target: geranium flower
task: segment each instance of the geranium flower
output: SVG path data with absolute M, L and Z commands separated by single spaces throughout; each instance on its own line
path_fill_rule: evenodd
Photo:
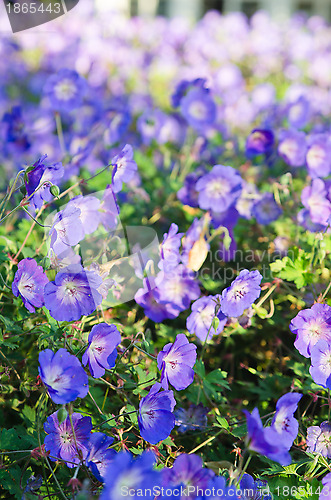
M 27 194 L 30 198 L 30 202 L 33 203 L 34 207 L 39 209 L 43 205 L 44 201 L 49 202 L 53 197 L 50 191 L 51 184 L 56 184 L 64 176 L 64 168 L 61 162 L 60 162 L 46 166 L 44 163 L 47 155 L 43 155 L 33 166 L 32 170 L 29 169 L 25 176 L 25 183 Z
M 175 424 L 175 419 L 173 412 L 176 402 L 173 395 L 173 392 L 168 390 L 159 392 L 161 388 L 161 383 L 155 383 L 152 387 L 147 395 L 140 402 L 138 420 L 141 437 L 152 444 L 156 444 L 169 436 Z
M 106 369 L 114 368 L 117 355 L 116 347 L 121 343 L 121 336 L 116 326 L 112 324 L 101 323 L 93 326 L 88 338 L 89 345 L 82 358 L 82 362 L 84 366 L 88 363 L 91 374 L 94 378 L 98 378 L 104 375 Z
M 155 495 L 153 494 L 154 488 L 158 487 L 160 483 L 160 472 L 153 470 L 154 465 L 156 461 L 155 456 L 151 451 L 145 451 L 138 457 L 134 459 L 131 453 L 123 451 L 118 453 L 107 469 L 105 475 L 105 485 L 99 500 L 117 500 L 126 494 L 130 495 L 130 499 L 137 500 L 141 499 L 141 491 L 145 492 L 144 497 L 148 500 L 154 500 Z
M 260 224 L 265 224 L 263 225 L 269 224 L 274 221 L 278 219 L 282 213 L 282 210 L 276 202 L 272 193 L 263 193 L 259 199 L 255 203 L 252 209 L 252 216 L 256 218 L 256 221 Z
M 293 167 L 299 167 L 305 164 L 305 158 L 307 149 L 306 138 L 305 133 L 300 131 L 292 130 L 285 130 L 280 133 L 279 140 L 278 153 L 284 160 L 287 164 Z
M 138 289 L 136 293 L 134 298 L 137 304 L 144 308 L 145 314 L 151 319 L 156 322 L 161 322 L 165 319 L 172 319 L 178 316 L 178 310 L 173 304 L 164 302 L 160 303 L 160 293 L 158 289 L 155 284 L 155 280 L 152 276 L 147 278 L 143 278 L 143 288 Z
M 39 353 L 39 374 L 42 381 L 46 387 L 50 396 L 54 403 L 59 404 L 64 404 L 73 401 L 78 397 L 83 398 L 88 394 L 88 378 L 79 360 L 65 349 L 61 348 L 55 354 L 50 348 Z
M 256 270 L 252 271 L 242 270 L 237 278 L 233 281 L 229 287 L 223 290 L 220 301 L 220 306 L 223 313 L 228 316 L 233 317 L 238 317 L 242 315 L 245 309 L 249 308 L 260 295 L 261 291 L 260 283 L 262 279 L 262 275 Z
M 197 405 L 192 404 L 188 409 L 179 408 L 174 411 L 175 421 L 175 425 L 178 426 L 178 432 L 183 433 L 190 431 L 200 430 L 207 427 L 207 415 L 211 409 L 204 407 L 201 403 Z
M 56 215 L 53 222 L 52 227 L 49 232 L 50 242 L 50 247 L 56 255 L 60 255 L 71 247 L 77 245 L 80 241 L 84 239 L 85 234 L 82 222 L 80 218 L 81 210 L 73 205 L 67 205 L 64 210 L 59 211 Z
M 196 335 L 202 343 L 211 340 L 214 335 L 218 335 L 222 332 L 227 321 L 227 317 L 222 312 L 218 304 L 220 296 L 221 295 L 202 297 L 192 303 L 191 309 L 192 311 L 188 317 L 186 323 L 187 328 L 190 333 Z M 215 330 L 215 324 L 213 325 L 214 318 L 218 318 L 218 324 Z M 217 307 L 218 311 L 216 312 Z
M 181 245 L 181 239 L 184 233 L 178 233 L 178 227 L 176 224 L 172 223 L 169 229 L 169 232 L 164 234 L 162 242 L 160 246 L 160 253 L 161 259 L 158 265 L 159 268 L 165 271 L 174 269 L 180 263 L 180 258 L 179 249 Z
M 44 304 L 44 288 L 49 281 L 41 266 L 39 266 L 35 260 L 31 258 L 22 259 L 18 264 L 18 270 L 16 271 L 12 285 L 12 289 L 13 293 L 16 297 L 21 296 L 24 305 L 31 313 L 35 312 L 35 307 L 42 307 Z
M 248 158 L 252 158 L 255 156 L 263 154 L 264 155 L 269 155 L 272 151 L 274 143 L 274 135 L 271 130 L 263 129 L 257 129 L 252 130 L 246 141 L 246 155 Z
M 307 446 L 307 451 L 311 453 L 316 453 L 321 455 L 327 458 L 331 458 L 331 424 L 327 421 L 323 421 L 320 426 L 312 426 L 307 429 L 307 438 L 306 442 Z
M 164 347 L 157 357 L 158 369 L 162 371 L 161 376 L 161 384 L 164 389 L 168 389 L 169 383 L 177 390 L 182 390 L 188 387 L 193 382 L 194 376 L 194 372 L 193 367 L 196 360 L 196 346 L 189 342 L 185 334 L 178 334 L 174 343 L 170 343 L 164 346 Z
M 315 303 L 310 309 L 305 309 L 300 311 L 295 318 L 293 318 L 290 324 L 290 329 L 297 337 L 294 343 L 295 346 L 302 355 L 306 357 L 310 357 L 313 346 L 320 340 L 325 340 L 331 343 L 331 307 L 326 304 Z
M 102 482 L 106 479 L 106 471 L 110 464 L 114 459 L 116 455 L 116 451 L 108 448 L 115 442 L 113 438 L 104 434 L 100 432 L 95 432 L 90 435 L 90 437 L 87 448 L 88 448 L 88 453 L 86 457 L 86 463 L 87 465 L 98 480 Z
M 236 170 L 229 166 L 215 165 L 211 171 L 200 178 L 197 182 L 196 189 L 199 193 L 199 197 L 198 199 L 200 208 L 208 210 L 211 209 L 216 212 L 224 212 L 239 198 L 242 188 L 242 180 L 240 174 Z
M 177 457 L 173 464 L 172 468 L 166 468 L 162 469 L 162 483 L 164 487 L 171 488 L 177 488 L 182 486 L 184 490 L 188 486 L 194 486 L 195 490 L 199 489 L 204 490 L 206 489 L 210 480 L 215 476 L 214 472 L 210 469 L 203 467 L 202 459 L 197 454 L 187 454 L 183 453 Z
M 67 69 L 62 69 L 55 74 L 50 76 L 46 82 L 44 89 L 44 93 L 49 101 L 50 107 L 56 111 L 63 111 L 68 112 L 80 106 L 87 88 L 86 80 L 75 71 Z
M 112 188 L 115 194 L 121 191 L 123 182 L 127 182 L 131 180 L 137 172 L 138 168 L 136 163 L 133 158 L 133 150 L 132 145 L 126 144 L 120 153 L 111 160 L 111 164 L 113 165 L 112 180 Z
M 278 400 L 276 406 L 276 413 L 272 421 L 271 427 L 275 432 L 275 443 L 279 440 L 289 449 L 292 445 L 298 433 L 298 421 L 292 416 L 297 409 L 297 407 L 302 395 L 297 393 L 287 393 Z
M 326 340 L 320 340 L 311 347 L 311 366 L 309 370 L 312 377 L 315 383 L 320 385 L 325 388 L 331 389 L 331 343 Z
M 182 311 L 189 307 L 191 300 L 197 299 L 200 295 L 200 289 L 198 284 L 195 280 L 193 274 L 181 264 L 174 269 L 167 272 L 161 271 L 156 277 L 155 282 L 158 288 L 159 292 L 160 303 L 168 303 L 172 304 L 174 309 L 177 310 L 177 316 Z
M 102 301 L 102 296 L 97 289 L 103 282 L 102 278 L 96 273 L 84 269 L 80 266 L 71 266 L 57 274 L 54 281 L 48 283 L 45 288 L 45 305 L 53 318 L 59 321 L 76 321 L 80 319 L 82 315 L 88 315 L 95 311 Z
M 88 454 L 88 445 L 92 427 L 92 422 L 90 417 L 84 417 L 78 413 L 74 413 L 71 415 L 73 426 L 71 424 L 69 416 L 60 424 L 58 420 L 58 411 L 48 417 L 44 425 L 44 429 L 47 434 L 45 438 L 45 450 L 50 452 L 50 459 L 53 461 L 60 459 L 64 460 L 69 468 L 73 468 L 77 464 L 81 464 Z

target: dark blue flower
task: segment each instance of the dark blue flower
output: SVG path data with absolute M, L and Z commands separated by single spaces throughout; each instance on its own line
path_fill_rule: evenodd
M 80 319 L 82 315 L 88 315 L 95 311 L 102 301 L 102 296 L 98 290 L 102 283 L 102 278 L 96 273 L 92 271 L 88 271 L 77 265 L 78 266 L 70 266 L 56 275 L 55 280 L 47 284 L 44 291 L 45 299 L 45 305 L 53 318 L 59 321 L 76 321 Z
M 274 133 L 270 130 L 257 128 L 257 129 L 252 130 L 246 141 L 246 155 L 248 158 L 252 158 L 258 155 L 262 154 L 268 156 L 272 151 L 274 143 Z
M 121 343 L 121 337 L 120 333 L 115 325 L 109 325 L 105 323 L 100 323 L 93 326 L 88 338 L 88 347 L 82 358 L 83 365 L 89 364 L 89 368 L 91 373 L 94 378 L 98 378 L 104 375 L 106 369 L 114 368 L 117 355 L 116 347 Z
M 73 401 L 79 397 L 84 398 L 88 392 L 88 378 L 79 360 L 65 349 L 61 348 L 55 354 L 50 348 L 39 353 L 39 374 L 42 381 L 46 387 L 50 396 L 54 403 L 59 404 L 64 404 Z
M 176 402 L 173 395 L 173 392 L 168 390 L 160 392 L 161 387 L 161 383 L 155 383 L 152 387 L 147 395 L 140 402 L 138 420 L 141 437 L 152 444 L 156 444 L 169 436 L 175 424 L 175 419 L 173 413 Z
M 86 465 L 90 468 L 92 472 L 99 481 L 103 482 L 106 478 L 106 471 L 111 463 L 114 459 L 116 455 L 116 451 L 108 448 L 115 442 L 113 438 L 104 434 L 100 432 L 95 432 L 90 435 L 90 439 L 88 445 L 88 453 L 86 457 Z
M 53 197 L 50 191 L 51 184 L 57 184 L 62 178 L 64 174 L 64 168 L 61 162 L 45 166 L 44 161 L 48 155 L 45 155 L 32 165 L 32 170 L 28 170 L 25 176 L 25 184 L 28 196 L 30 197 L 30 201 L 34 204 L 34 207 L 39 209 L 43 205 L 44 201 L 49 202 Z
M 44 304 L 44 290 L 46 285 L 49 281 L 41 266 L 38 266 L 36 261 L 31 258 L 22 259 L 18 264 L 18 270 L 16 271 L 12 285 L 12 289 L 13 293 L 16 297 L 20 296 L 22 298 L 24 306 L 31 312 L 35 312 L 35 308 L 42 307 Z
M 189 431 L 202 430 L 207 427 L 207 415 L 211 409 L 204 407 L 201 403 L 197 405 L 192 404 L 188 409 L 179 408 L 174 411 L 175 421 L 175 425 L 178 426 L 178 432 L 183 433 Z

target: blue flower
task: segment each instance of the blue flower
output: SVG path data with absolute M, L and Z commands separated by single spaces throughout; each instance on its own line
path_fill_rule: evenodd
M 180 109 L 183 116 L 191 127 L 201 133 L 205 132 L 207 128 L 213 125 L 216 119 L 217 113 L 217 109 L 214 101 L 210 95 L 209 90 L 201 87 L 192 87 L 180 101 Z
M 297 393 L 287 393 L 278 400 L 276 406 L 276 413 L 272 421 L 271 427 L 275 432 L 274 436 L 275 438 L 275 442 L 281 441 L 285 447 L 290 448 L 298 434 L 298 421 L 292 416 L 297 409 L 297 407 L 302 395 Z
M 284 466 L 291 464 L 291 458 L 288 452 L 288 448 L 284 446 L 281 440 L 277 441 L 275 440 L 274 431 L 269 428 L 263 428 L 258 409 L 256 407 L 251 414 L 248 411 L 244 410 L 247 420 L 247 434 L 246 443 L 247 447 L 250 451 L 254 451 L 267 457 L 279 463 Z
M 169 229 L 169 232 L 164 234 L 163 241 L 160 246 L 160 253 L 161 259 L 158 265 L 159 268 L 165 271 L 170 270 L 174 268 L 178 265 L 180 261 L 180 257 L 179 250 L 181 243 L 181 239 L 184 233 L 178 233 L 178 227 L 176 224 L 172 223 Z
M 312 426 L 307 429 L 307 438 L 306 442 L 307 446 L 307 451 L 310 453 L 315 453 L 323 456 L 327 458 L 331 458 L 331 423 L 327 421 L 323 421 L 320 426 Z
M 181 264 L 176 267 L 176 268 L 166 272 L 162 271 L 156 277 L 155 282 L 159 291 L 159 299 L 160 303 L 172 303 L 173 309 L 177 310 L 177 315 L 182 311 L 189 307 L 191 300 L 197 299 L 200 295 L 200 289 L 198 283 L 195 281 L 193 273 L 191 272 Z
M 241 493 L 240 498 L 242 500 L 272 500 L 272 495 L 270 495 L 270 491 L 268 485 L 266 481 L 257 480 L 255 481 L 249 474 L 245 473 L 241 479 L 239 488 Z
M 44 91 L 45 96 L 47 97 L 51 108 L 56 111 L 64 111 L 69 112 L 74 109 L 79 107 L 82 103 L 84 95 L 87 89 L 87 85 L 86 80 L 75 71 L 67 69 L 62 69 L 55 74 L 49 77 L 45 84 Z
M 282 213 L 282 210 L 276 202 L 272 193 L 264 193 L 255 203 L 252 209 L 252 216 L 256 218 L 256 221 L 260 224 L 265 224 L 263 225 L 269 224 L 274 221 L 278 219 Z
M 187 319 L 186 325 L 189 332 L 196 335 L 200 340 L 203 343 L 211 340 L 214 335 L 218 335 L 222 332 L 227 321 L 227 317 L 222 312 L 219 306 L 219 301 L 220 295 L 213 296 L 209 296 L 200 298 L 193 303 L 191 307 L 192 312 Z M 217 318 L 218 322 L 217 326 L 215 329 L 216 324 L 213 324 L 214 318 Z
M 246 155 L 248 158 L 252 158 L 255 156 L 262 154 L 268 156 L 272 151 L 274 143 L 274 135 L 271 130 L 263 129 L 254 129 L 250 134 L 247 139 L 246 144 Z
M 312 178 L 319 177 L 327 177 L 331 172 L 331 144 L 329 134 L 315 134 L 308 138 L 308 148 L 306 156 L 306 162 L 309 174 Z
M 64 460 L 69 468 L 73 468 L 77 464 L 83 463 L 88 453 L 88 445 L 92 428 L 92 422 L 90 417 L 84 417 L 78 413 L 74 413 L 71 415 L 73 426 L 68 415 L 61 424 L 58 420 L 58 411 L 48 417 L 44 425 L 44 429 L 47 434 L 45 438 L 45 450 L 50 452 L 50 458 L 53 462 L 59 459 Z
M 206 210 L 211 209 L 216 212 L 225 212 L 231 205 L 235 203 L 241 194 L 242 186 L 242 180 L 240 174 L 236 170 L 229 166 L 215 165 L 209 173 L 202 176 L 196 183 L 196 189 L 199 193 L 199 207 Z
M 174 343 L 167 344 L 157 356 L 158 369 L 162 370 L 161 377 L 161 384 L 164 389 L 168 389 L 169 383 L 177 390 L 182 390 L 188 387 L 193 382 L 194 376 L 194 372 L 193 367 L 196 360 L 196 346 L 189 342 L 185 334 L 178 334 Z
M 99 199 L 94 196 L 86 196 L 78 195 L 70 200 L 66 207 L 68 210 L 72 207 L 80 210 L 80 212 L 77 216 L 81 222 L 84 232 L 84 236 L 93 233 L 97 228 L 101 219 L 101 215 L 98 211 L 101 203 Z
M 143 497 L 150 500 L 154 500 L 155 496 L 152 491 L 160 485 L 160 473 L 152 469 L 155 463 L 155 456 L 152 452 L 144 451 L 138 458 L 134 459 L 130 453 L 126 452 L 119 452 L 106 470 L 105 477 L 105 485 L 99 500 L 118 500 L 124 496 L 128 496 L 130 499 L 137 500 Z
M 48 155 L 45 155 L 32 165 L 32 170 L 28 170 L 25 176 L 25 184 L 28 196 L 30 197 L 30 202 L 34 204 L 34 207 L 40 209 L 44 201 L 49 202 L 53 197 L 50 191 L 51 184 L 57 184 L 64 174 L 64 168 L 61 162 L 45 166 L 44 161 Z
M 140 402 L 138 420 L 141 437 L 152 444 L 156 444 L 169 436 L 175 424 L 175 419 L 173 413 L 176 402 L 173 395 L 173 392 L 168 390 L 159 392 L 161 388 L 161 383 L 155 383 L 152 387 L 147 395 Z
M 306 139 L 305 133 L 294 130 L 285 130 L 280 133 L 279 140 L 278 153 L 284 160 L 287 164 L 293 167 L 299 167 L 305 164 L 305 160 L 307 148 Z
M 103 482 L 106 478 L 106 471 L 111 463 L 114 459 L 116 455 L 116 451 L 108 448 L 115 442 L 113 438 L 104 434 L 100 432 L 95 432 L 90 435 L 90 439 L 88 445 L 88 453 L 86 457 L 86 465 L 90 468 L 92 472 L 99 481 Z
M 188 409 L 179 408 L 174 411 L 175 421 L 175 425 L 178 426 L 178 432 L 183 433 L 189 431 L 202 430 L 207 427 L 207 415 L 211 409 L 204 407 L 201 403 L 197 405 L 192 404 Z
M 88 347 L 82 358 L 83 365 L 89 364 L 89 368 L 91 373 L 94 378 L 98 378 L 104 375 L 106 369 L 114 368 L 117 355 L 116 347 L 120 344 L 121 340 L 120 333 L 115 325 L 109 325 L 106 323 L 101 323 L 93 326 L 88 338 Z
M 64 210 L 59 211 L 55 216 L 52 227 L 49 232 L 50 242 L 50 247 L 58 257 L 65 252 L 67 252 L 70 247 L 78 244 L 84 238 L 85 234 L 82 221 L 80 220 L 81 210 L 73 205 L 67 205 Z
M 12 285 L 12 289 L 13 293 L 16 297 L 21 296 L 24 305 L 31 313 L 35 312 L 35 307 L 42 307 L 44 304 L 44 290 L 46 285 L 49 281 L 41 266 L 38 266 L 36 261 L 31 258 L 22 259 L 18 264 L 18 270 L 16 271 Z
M 137 165 L 133 158 L 133 150 L 131 145 L 126 144 L 120 153 L 111 160 L 111 164 L 113 165 L 112 180 L 112 187 L 115 194 L 121 191 L 123 182 L 127 182 L 131 180 L 135 175 L 137 171 Z
M 202 490 L 206 489 L 210 480 L 215 476 L 214 472 L 210 469 L 203 467 L 202 459 L 198 455 L 181 453 L 175 460 L 172 468 L 164 468 L 162 471 L 162 482 L 165 488 L 171 488 L 176 489 L 181 487 L 181 486 L 185 488 L 190 487 L 196 491 L 198 488 Z M 166 496 L 161 497 L 166 499 Z M 187 494 L 189 491 L 187 488 Z
M 161 322 L 165 319 L 172 319 L 178 316 L 178 310 L 174 304 L 164 302 L 160 303 L 160 293 L 158 289 L 155 284 L 155 279 L 151 277 L 143 278 L 143 288 L 140 288 L 136 293 L 134 298 L 137 304 L 144 308 L 145 314 L 151 319 L 156 322 Z
M 64 404 L 73 401 L 79 397 L 84 398 L 88 392 L 88 378 L 79 360 L 65 349 L 61 348 L 55 354 L 50 348 L 39 353 L 39 374 L 42 381 L 46 387 L 50 396 L 54 403 L 59 404 Z
M 70 266 L 57 274 L 54 281 L 48 283 L 45 288 L 45 305 L 53 318 L 59 321 L 76 321 L 80 319 L 82 315 L 88 315 L 95 311 L 102 301 L 102 296 L 97 289 L 102 285 L 102 278 L 97 274 L 92 271 L 88 271 L 79 266 Z
M 320 385 L 325 388 L 331 389 L 331 342 L 323 339 L 320 340 L 311 347 L 311 362 L 310 373 L 315 383 Z
M 262 279 L 262 275 L 256 270 L 254 271 L 242 270 L 237 278 L 233 281 L 229 287 L 223 290 L 220 301 L 220 306 L 223 313 L 228 316 L 233 317 L 238 317 L 242 315 L 245 309 L 249 308 L 260 295 L 261 291 L 260 283 Z
M 289 327 L 292 332 L 297 335 L 294 345 L 300 353 L 308 359 L 311 355 L 312 347 L 320 340 L 325 340 L 329 343 L 331 343 L 331 307 L 326 304 L 315 303 L 310 309 L 301 310 L 292 320 Z

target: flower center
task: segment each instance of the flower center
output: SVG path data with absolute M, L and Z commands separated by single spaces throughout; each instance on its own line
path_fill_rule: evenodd
M 71 99 L 72 99 L 76 92 L 76 87 L 72 81 L 68 79 L 65 79 L 57 84 L 55 88 L 55 93 L 56 97 L 60 100 L 67 101 Z

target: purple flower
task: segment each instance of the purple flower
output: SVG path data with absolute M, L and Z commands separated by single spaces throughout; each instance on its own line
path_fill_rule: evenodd
M 203 467 L 202 459 L 198 455 L 181 453 L 181 455 L 176 458 L 172 468 L 166 468 L 162 469 L 162 483 L 167 488 L 172 487 L 177 488 L 181 486 L 185 488 L 189 486 L 194 487 L 194 490 L 201 489 L 203 490 L 207 488 L 209 481 L 215 476 L 214 472 L 210 469 Z M 194 499 L 194 493 L 193 496 L 189 495 L 184 495 Z
M 293 167 L 297 167 L 301 166 L 305 164 L 306 150 L 307 152 L 306 138 L 305 133 L 293 130 L 288 130 L 286 131 L 282 131 L 279 138 L 278 153 L 284 160 L 287 164 Z
M 147 395 L 140 402 L 138 420 L 139 427 L 142 438 L 152 444 L 156 444 L 168 437 L 175 425 L 175 419 L 173 412 L 176 402 L 173 395 L 173 391 L 167 390 L 159 392 L 161 388 L 161 383 L 155 383 L 152 387 Z
M 67 210 L 73 207 L 80 210 L 80 213 L 75 216 L 79 218 L 82 225 L 84 231 L 84 235 L 90 234 L 94 232 L 97 228 L 101 219 L 101 215 L 98 211 L 100 207 L 100 200 L 93 196 L 86 196 L 78 195 L 70 200 L 67 206 Z
M 153 490 L 159 486 L 160 482 L 160 473 L 152 469 L 155 463 L 155 455 L 149 451 L 144 451 L 138 458 L 134 459 L 131 453 L 121 451 L 118 453 L 107 469 L 105 475 L 105 486 L 100 496 L 100 500 L 116 500 L 129 495 L 131 500 L 137 500 L 141 499 L 141 493 L 144 492 L 144 498 L 148 500 L 154 500 Z
M 310 373 L 315 383 L 331 390 L 331 342 L 326 340 L 320 340 L 311 347 L 311 362 Z
M 298 128 L 302 128 L 306 125 L 309 118 L 310 110 L 310 105 L 308 101 L 304 96 L 300 96 L 295 102 L 290 103 L 287 110 L 288 118 L 289 122 L 292 127 Z
M 278 219 L 282 213 L 282 209 L 276 204 L 273 193 L 264 193 L 259 200 L 257 200 L 252 209 L 252 214 L 256 219 L 259 224 L 268 224 Z
M 327 458 L 331 458 L 331 424 L 327 421 L 323 421 L 320 426 L 312 426 L 307 429 L 307 438 L 306 442 L 307 446 L 307 451 L 310 453 L 316 453 L 323 456 Z
M 330 497 L 331 487 L 331 473 L 328 473 L 322 480 L 323 488 L 319 496 L 319 500 L 326 500 L 329 495 Z
M 154 278 L 150 277 L 143 279 L 143 288 L 139 289 L 136 293 L 134 298 L 137 303 L 143 308 L 146 315 L 151 319 L 156 322 L 161 322 L 166 319 L 173 319 L 178 316 L 179 312 L 177 307 L 171 303 L 160 303 L 160 293 L 157 287 L 156 287 Z
M 175 425 L 178 426 L 178 432 L 183 433 L 190 431 L 200 430 L 207 427 L 207 415 L 211 409 L 204 407 L 201 403 L 197 405 L 192 404 L 188 409 L 179 408 L 174 411 L 175 421 Z
M 216 119 L 217 109 L 214 101 L 210 95 L 208 89 L 192 87 L 180 101 L 180 110 L 183 116 L 191 127 L 201 133 L 205 131 L 205 129 L 213 125 Z
M 88 392 L 88 378 L 80 362 L 75 356 L 70 354 L 66 349 L 61 348 L 55 353 L 49 349 L 39 352 L 39 374 L 42 381 L 46 387 L 53 402 L 57 404 L 64 404 L 73 401 L 79 397 L 84 398 Z
M 214 335 L 218 335 L 222 332 L 227 321 L 227 317 L 222 312 L 219 306 L 219 301 L 220 295 L 212 296 L 211 295 L 206 297 L 202 297 L 194 302 L 191 307 L 192 312 L 187 319 L 186 325 L 189 332 L 196 335 L 202 343 L 211 340 Z M 214 318 L 217 318 L 216 324 Z
M 111 160 L 111 164 L 113 165 L 112 180 L 112 186 L 114 193 L 121 191 L 123 182 L 128 182 L 133 178 L 137 171 L 137 165 L 133 158 L 133 150 L 131 145 L 126 144 L 120 153 Z
M 249 308 L 260 295 L 261 291 L 260 282 L 261 284 L 262 276 L 257 270 L 254 271 L 242 270 L 237 278 L 233 281 L 229 287 L 223 290 L 220 301 L 221 311 L 226 315 L 232 317 L 238 317 L 242 315 L 245 309 Z
M 44 94 L 48 99 L 51 108 L 56 111 L 64 111 L 69 112 L 74 109 L 79 107 L 82 103 L 85 92 L 86 94 L 87 86 L 86 81 L 75 71 L 67 69 L 62 69 L 57 73 L 49 77 L 44 88 Z
M 308 148 L 306 156 L 306 162 L 309 174 L 312 178 L 319 177 L 326 177 L 330 175 L 331 171 L 331 142 L 328 134 L 316 134 L 308 138 Z
M 296 317 L 292 319 L 289 327 L 292 332 L 297 335 L 294 345 L 303 356 L 310 357 L 313 346 L 320 340 L 325 340 L 331 343 L 331 308 L 329 305 L 316 303 L 309 309 L 305 309 L 299 312 Z
M 156 277 L 155 282 L 159 290 L 160 303 L 171 303 L 174 309 L 178 311 L 178 314 L 189 307 L 191 301 L 197 299 L 200 295 L 200 289 L 198 284 L 195 280 L 193 274 L 181 264 L 174 269 L 166 273 L 162 271 Z
M 4 133 L 2 138 L 4 142 L 4 145 L 9 144 L 9 151 L 23 152 L 29 149 L 31 145 L 29 138 L 26 132 L 26 128 L 23 117 L 22 112 L 22 108 L 19 106 L 13 106 L 10 112 L 4 114 L 1 121 L 4 126 Z
M 142 137 L 143 143 L 148 145 L 154 140 L 159 141 L 163 125 L 166 121 L 166 116 L 159 108 L 154 110 L 147 110 L 138 118 L 137 123 L 137 128 L 140 133 Z
M 242 188 L 242 180 L 240 175 L 234 168 L 227 166 L 217 165 L 213 167 L 212 171 L 200 178 L 197 182 L 196 189 L 199 193 L 199 204 L 200 208 L 208 210 L 211 209 L 216 212 L 224 212 L 239 198 Z
M 49 202 L 53 197 L 50 191 L 51 184 L 56 184 L 64 176 L 64 168 L 61 162 L 46 166 L 44 163 L 47 155 L 43 155 L 33 166 L 33 168 L 28 170 L 25 176 L 25 184 L 28 196 L 31 196 L 30 200 L 34 205 L 34 207 L 40 209 L 44 201 Z
M 259 198 L 258 190 L 254 184 L 246 183 L 246 181 L 243 185 L 243 189 L 241 194 L 239 198 L 236 203 L 236 209 L 241 217 L 243 217 L 246 219 L 251 219 L 253 216 L 253 209 L 254 205 Z
M 316 224 L 328 225 L 328 220 L 331 214 L 331 204 L 327 196 L 328 195 L 327 188 L 325 184 L 322 179 L 316 178 L 312 180 L 311 186 L 307 186 L 302 190 L 301 197 L 301 201 L 305 208 L 309 210 L 310 217 L 312 222 Z
M 246 442 L 248 450 L 254 451 L 267 457 L 283 465 L 289 465 L 292 461 L 287 449 L 280 440 L 275 442 L 274 435 L 274 431 L 269 428 L 263 428 L 262 422 L 257 408 L 255 408 L 250 415 L 249 411 L 244 410 L 247 420 L 247 435 Z
M 247 138 L 246 143 L 246 156 L 249 158 L 253 158 L 258 155 L 262 154 L 268 156 L 272 151 L 274 143 L 274 135 L 271 130 L 263 129 L 254 129 Z
M 270 495 L 270 491 L 268 485 L 266 481 L 257 480 L 255 481 L 249 474 L 245 473 L 242 478 L 240 482 L 239 488 L 243 494 L 238 497 L 242 500 L 272 500 L 273 497 Z
M 36 261 L 31 258 L 22 259 L 18 264 L 18 268 L 15 274 L 12 286 L 13 293 L 16 297 L 21 296 L 24 305 L 31 313 L 35 312 L 35 307 L 42 307 L 44 304 L 44 290 L 45 286 L 49 281 L 41 266 L 38 266 Z
M 90 468 L 92 472 L 99 481 L 103 482 L 106 478 L 106 471 L 109 466 L 114 459 L 116 455 L 115 450 L 108 448 L 113 444 L 114 440 L 113 438 L 104 434 L 100 432 L 95 432 L 90 435 L 90 439 L 88 445 L 88 453 L 86 459 L 86 465 Z
M 297 407 L 302 395 L 297 393 L 287 393 L 278 400 L 276 406 L 276 413 L 272 422 L 271 427 L 275 432 L 275 442 L 281 441 L 288 450 L 292 445 L 298 433 L 298 421 L 292 416 L 297 409 Z
M 119 208 L 116 201 L 116 198 L 111 185 L 107 185 L 106 189 L 105 189 L 100 207 L 101 212 L 100 215 L 100 221 L 104 227 L 110 230 L 115 228 L 117 225 L 119 214 Z
M 98 378 L 104 375 L 106 369 L 114 368 L 117 355 L 116 347 L 120 344 L 121 340 L 120 332 L 114 324 L 109 325 L 106 323 L 101 323 L 93 326 L 88 338 L 88 347 L 82 358 L 82 362 L 84 366 L 89 362 L 89 368 L 91 373 L 94 378 Z
M 199 194 L 196 190 L 196 183 L 202 176 L 206 171 L 202 168 L 198 168 L 196 171 L 191 173 L 186 176 L 183 187 L 177 192 L 177 198 L 185 205 L 191 206 L 191 207 L 195 208 L 199 206 L 198 201 Z
M 178 227 L 176 224 L 172 223 L 170 227 L 169 232 L 164 234 L 163 241 L 160 246 L 160 253 L 161 259 L 158 265 L 159 268 L 165 271 L 171 270 L 176 267 L 180 261 L 180 257 L 179 250 L 181 243 L 181 239 L 184 233 L 178 233 Z
M 71 266 L 57 274 L 54 281 L 48 283 L 45 288 L 45 305 L 53 318 L 59 321 L 76 321 L 80 319 L 82 315 L 88 315 L 95 311 L 102 301 L 102 296 L 97 289 L 102 283 L 102 278 L 97 274 L 91 271 L 87 271 L 80 266 Z
M 80 242 L 85 236 L 83 225 L 80 218 L 81 210 L 72 205 L 71 205 L 57 213 L 54 219 L 52 227 L 50 230 L 49 235 L 51 239 L 50 246 L 56 255 L 59 255 L 68 250 L 70 246 L 74 246 Z
M 50 452 L 50 458 L 53 462 L 59 459 L 64 460 L 69 468 L 73 468 L 77 464 L 82 463 L 86 457 L 88 452 L 88 444 L 92 428 L 92 422 L 90 417 L 84 417 L 78 413 L 74 413 L 71 415 L 73 426 L 68 415 L 61 424 L 58 420 L 58 411 L 48 417 L 44 425 L 44 429 L 47 434 L 45 438 L 45 450 Z
M 193 367 L 196 360 L 196 346 L 189 342 L 185 334 L 178 334 L 174 343 L 170 343 L 164 346 L 164 347 L 157 357 L 158 369 L 162 371 L 161 376 L 161 384 L 164 389 L 168 389 L 169 383 L 177 390 L 182 390 L 188 387 L 193 382 L 194 376 L 194 372 Z

